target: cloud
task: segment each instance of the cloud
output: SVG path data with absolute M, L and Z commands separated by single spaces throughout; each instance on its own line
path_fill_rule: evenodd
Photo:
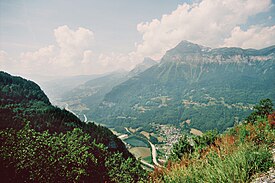
M 76 30 L 72 30 L 66 25 L 58 27 L 54 30 L 54 34 L 56 42 L 55 44 L 49 45 L 32 52 L 25 52 L 21 53 L 19 58 L 15 60 L 11 63 L 11 59 L 6 52 L 2 51 L 0 53 L 0 58 L 1 68 L 5 66 L 7 70 L 11 70 L 12 65 L 16 65 L 18 69 L 12 68 L 16 73 L 23 74 L 27 74 L 56 75 L 66 75 L 89 74 L 91 70 L 92 72 L 93 62 L 96 58 L 92 51 L 90 49 L 94 41 L 94 34 L 91 30 L 80 27 Z
M 246 24 L 248 19 L 260 13 L 269 11 L 272 4 L 272 0 L 202 0 L 192 4 L 184 3 L 168 14 L 163 15 L 160 19 L 154 19 L 148 22 L 142 22 L 137 25 L 137 30 L 142 36 L 142 41 L 135 43 L 136 49 L 126 54 L 116 53 L 96 53 L 91 49 L 95 44 L 95 35 L 93 31 L 86 28 L 80 27 L 74 30 L 66 25 L 60 26 L 53 30 L 53 34 L 55 38 L 55 42 L 37 50 L 30 52 L 21 53 L 20 57 L 16 59 L 9 57 L 8 53 L 0 50 L 0 67 L 10 72 L 14 72 L 22 74 L 26 73 L 48 75 L 72 75 L 91 74 L 109 72 L 120 69 L 129 70 L 142 61 L 144 57 L 150 57 L 158 61 L 164 55 L 166 51 L 174 47 L 182 40 L 187 40 L 210 47 L 231 46 L 259 48 L 275 44 L 275 26 L 265 27 L 261 25 L 254 25 L 245 29 L 241 28 Z
M 239 26 L 234 28 L 231 32 L 231 33 L 230 37 L 224 40 L 224 45 L 222 46 L 227 46 L 229 47 L 236 46 L 244 48 L 258 48 L 258 49 L 269 46 L 274 45 L 275 41 L 275 26 L 265 27 L 253 26 L 248 29 L 244 32 Z
M 76 65 L 81 63 L 83 56 L 84 52 L 91 46 L 94 39 L 94 33 L 90 30 L 80 27 L 75 31 L 71 30 L 68 26 L 64 25 L 65 26 L 61 26 L 54 30 L 54 34 L 56 39 L 56 41 L 60 50 L 59 56 L 56 58 L 56 62 L 63 66 L 68 67 Z
M 156 19 L 149 22 L 142 22 L 137 25 L 137 29 L 142 35 L 142 42 L 137 45 L 137 53 L 138 53 L 144 56 L 149 56 L 159 60 L 164 55 L 166 51 L 174 47 L 182 40 L 187 40 L 208 46 L 217 47 L 223 44 L 225 39 L 230 35 L 232 30 L 237 26 L 246 23 L 248 17 L 258 14 L 258 13 L 268 11 L 272 4 L 271 0 L 260 0 L 262 1 L 254 0 L 203 0 L 199 3 L 187 4 L 179 5 L 177 9 L 171 13 L 163 16 L 160 20 Z
M 135 52 L 131 52 L 127 54 L 113 53 L 115 52 L 108 54 L 100 54 L 98 58 L 98 65 L 100 65 L 100 68 L 101 72 L 109 72 L 119 70 L 130 70 L 134 68 L 136 64 L 137 64 L 143 61 L 143 56 L 141 55 L 139 55 Z
M 24 75 L 28 74 L 37 75 L 78 75 L 110 72 L 121 69 L 129 70 L 135 66 L 137 60 L 142 61 L 143 58 L 137 54 L 133 52 L 126 54 L 114 53 L 102 54 L 96 54 L 90 49 L 94 42 L 94 33 L 90 30 L 80 27 L 75 31 L 64 25 L 53 30 L 56 42 L 57 43 L 43 47 L 35 51 L 21 53 L 19 58 L 15 60 L 10 58 L 6 52 L 2 51 L 0 53 L 0 59 L 1 69 L 5 69 L 10 72 L 14 70 L 16 74 Z M 16 65 L 16 67 L 11 68 Z

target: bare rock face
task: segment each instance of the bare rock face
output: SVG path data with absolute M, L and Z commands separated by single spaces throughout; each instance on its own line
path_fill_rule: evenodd
M 163 58 L 161 62 L 174 62 L 185 63 L 193 65 L 195 64 L 210 63 L 252 63 L 255 61 L 264 61 L 271 60 L 275 58 L 275 46 L 273 46 L 259 50 L 251 49 L 245 49 L 233 47 L 227 48 L 228 47 L 218 48 L 214 49 L 196 44 L 186 41 L 182 41 L 174 48 L 168 51 Z

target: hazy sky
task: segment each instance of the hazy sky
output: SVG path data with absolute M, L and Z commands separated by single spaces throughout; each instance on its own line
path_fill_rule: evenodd
M 177 45 L 181 40 L 187 40 L 210 47 L 235 46 L 246 48 L 261 48 L 275 44 L 275 1 L 267 0 L 199 0 L 192 1 L 168 0 L 102 0 L 98 1 L 92 0 L 49 0 L 45 1 L 29 0 L 0 0 L 0 69 L 14 74 L 25 75 L 77 75 L 103 73 L 121 69 L 131 69 L 145 57 L 150 57 L 158 60 L 170 49 Z

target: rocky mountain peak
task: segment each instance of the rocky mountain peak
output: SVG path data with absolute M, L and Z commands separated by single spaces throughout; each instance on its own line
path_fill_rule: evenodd
M 258 50 L 254 49 L 244 49 L 236 47 L 230 47 L 214 48 L 214 49 L 189 42 L 184 40 L 179 43 L 176 47 L 166 52 L 161 61 L 162 63 L 169 62 L 173 62 L 193 64 L 216 62 L 217 63 L 227 63 L 232 62 L 236 63 L 244 62 L 246 63 L 256 61 L 263 61 L 268 60 L 275 59 L 274 54 L 275 56 L 275 50 L 274 46 L 273 46 Z

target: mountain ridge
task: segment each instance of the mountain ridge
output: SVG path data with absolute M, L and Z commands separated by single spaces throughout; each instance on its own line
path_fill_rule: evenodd
M 208 51 L 212 54 L 222 53 L 211 57 L 198 53 L 201 47 L 188 42 L 181 43 L 193 46 L 197 49 L 193 52 L 188 49 L 185 54 L 177 47 L 167 52 L 158 64 L 154 65 L 138 75 L 116 86 L 106 95 L 94 114 L 95 120 L 114 127 L 118 124 L 129 126 L 133 125 L 136 127 L 142 126 L 150 130 L 150 123 L 170 124 L 179 125 L 185 121 L 191 119 L 191 124 L 185 128 L 194 127 L 203 131 L 218 128 L 221 132 L 234 124 L 234 117 L 240 116 L 239 121 L 251 112 L 251 106 L 259 101 L 260 98 L 270 98 L 275 101 L 275 84 L 272 78 L 275 78 L 275 73 L 274 69 L 275 65 L 275 51 L 274 46 L 258 50 L 247 49 L 248 54 L 243 56 L 238 56 L 240 51 L 245 53 L 241 48 L 221 48 Z M 207 111 L 213 113 L 211 116 Z M 102 115 L 104 110 L 105 117 Z M 207 122 L 202 118 L 206 118 Z
M 244 49 L 236 47 L 230 47 L 212 48 L 203 46 L 187 41 L 181 41 L 175 48 L 169 49 L 161 60 L 161 62 L 174 61 L 188 63 L 187 61 L 193 57 L 193 63 L 209 63 L 216 62 L 220 63 L 229 62 L 250 62 L 262 60 L 262 61 L 269 60 L 274 58 L 275 45 L 271 46 L 261 49 Z

